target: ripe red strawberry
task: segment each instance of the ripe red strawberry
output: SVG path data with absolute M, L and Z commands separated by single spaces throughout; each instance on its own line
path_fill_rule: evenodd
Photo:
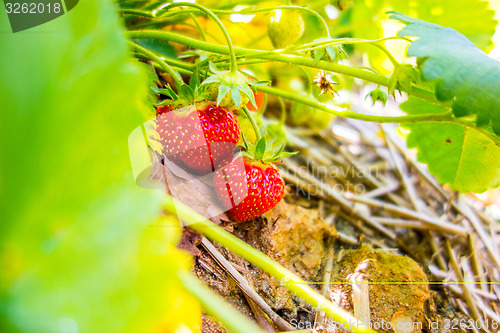
M 236 221 L 245 221 L 258 216 L 268 211 L 277 205 L 282 199 L 284 195 L 284 182 L 280 175 L 278 168 L 273 164 L 268 164 L 257 160 L 253 160 L 246 157 L 237 157 L 233 161 L 217 171 L 214 178 L 214 183 L 215 189 L 229 216 Z
M 159 116 L 168 112 L 172 111 L 175 108 L 171 105 L 162 105 L 158 107 L 156 111 L 156 116 Z
M 181 162 L 195 172 L 201 174 L 206 174 L 215 171 L 218 165 L 226 158 L 231 155 L 240 137 L 240 128 L 236 117 L 226 109 L 219 107 L 213 102 L 200 102 L 184 107 L 167 111 L 156 118 L 156 124 L 163 150 L 163 154 L 168 158 L 177 162 Z

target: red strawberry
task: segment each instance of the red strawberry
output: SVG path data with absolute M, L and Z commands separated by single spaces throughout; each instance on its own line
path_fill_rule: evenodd
M 247 158 L 238 157 L 230 163 L 217 171 L 214 178 L 214 183 L 215 189 L 230 217 L 237 221 L 245 221 L 258 216 L 268 211 L 277 205 L 282 199 L 284 195 L 284 182 L 280 175 L 278 168 L 274 165 L 265 163 Z
M 156 118 L 156 124 L 163 150 L 163 154 L 168 158 L 183 163 L 196 173 L 205 174 L 213 172 L 224 159 L 231 155 L 240 137 L 240 128 L 236 117 L 226 109 L 219 107 L 213 102 L 201 102 L 184 107 L 167 111 Z
M 156 116 L 159 116 L 168 112 L 172 111 L 175 108 L 171 105 L 161 105 L 163 106 L 159 106 L 156 111 Z

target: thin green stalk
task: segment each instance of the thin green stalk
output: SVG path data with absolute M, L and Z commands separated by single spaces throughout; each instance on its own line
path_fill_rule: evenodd
M 184 83 L 182 78 L 178 72 L 172 69 L 173 68 L 169 65 L 158 56 L 152 52 L 132 42 L 128 43 L 139 52 L 143 54 L 148 57 L 148 58 L 157 62 L 165 71 L 171 75 L 175 82 L 177 89 L 181 89 L 180 88 Z
M 245 61 L 238 61 L 238 64 L 241 65 L 249 65 L 260 64 L 270 62 L 267 60 L 249 60 Z M 229 65 L 227 64 L 221 64 L 220 67 L 227 66 Z M 224 59 L 222 59 L 218 61 L 224 61 Z
M 270 87 L 261 86 L 256 89 L 307 105 L 314 107 L 318 109 L 338 116 L 374 122 L 391 123 L 406 123 L 429 122 L 439 121 L 462 125 L 477 130 L 489 138 L 498 146 L 500 146 L 500 138 L 486 129 L 480 128 L 473 123 L 463 119 L 457 118 L 453 118 L 450 113 L 437 115 L 431 114 L 410 115 L 397 117 L 385 116 L 365 115 L 348 111 L 335 111 L 321 104 L 306 98 L 302 97 Z M 367 70 L 347 66 L 330 62 L 323 61 L 315 62 L 313 59 L 296 55 L 279 54 L 267 51 L 241 48 L 236 47 L 234 50 L 237 55 L 245 56 L 251 53 L 254 58 L 272 61 L 276 61 L 325 70 L 354 77 L 378 84 L 378 85 L 387 87 L 389 84 L 389 78 Z M 142 30 L 128 32 L 129 38 L 147 38 L 174 41 L 178 43 L 209 52 L 228 55 L 229 51 L 228 47 L 221 45 L 215 45 L 167 31 L 154 31 Z M 413 86 L 411 92 L 412 95 L 432 102 L 439 105 L 450 106 L 437 101 L 433 92 Z
M 326 22 L 322 16 L 317 12 L 309 8 L 305 7 L 289 5 L 284 5 L 280 6 L 276 6 L 263 8 L 245 8 L 241 10 L 237 11 L 229 10 L 213 10 L 214 13 L 221 14 L 231 15 L 232 14 L 249 14 L 261 12 L 265 12 L 275 10 L 300 10 L 305 12 L 316 17 L 320 23 L 326 36 L 330 38 L 330 34 L 328 26 Z
M 150 12 L 134 9 L 119 9 L 120 13 L 124 15 L 132 15 L 145 17 L 150 18 L 154 18 L 154 15 Z
M 264 333 L 261 328 L 227 303 L 223 298 L 213 292 L 205 286 L 195 277 L 191 274 L 182 270 L 177 273 L 184 288 L 190 293 L 197 298 L 206 312 L 217 319 L 222 322 L 224 326 L 229 332 L 242 333 L 254 332 L 259 333 Z
M 229 35 L 227 31 L 222 23 L 218 17 L 211 11 L 203 6 L 196 3 L 182 2 L 178 2 L 176 3 L 172 3 L 166 6 L 161 8 L 157 13 L 157 17 L 161 17 L 163 11 L 167 11 L 170 9 L 178 7 L 193 7 L 203 12 L 209 16 L 215 21 L 222 31 L 226 39 L 228 46 L 228 50 L 231 60 L 230 72 L 234 74 L 237 70 L 237 66 L 235 53 L 233 44 Z
M 256 90 L 303 104 L 331 114 L 336 116 L 373 122 L 384 123 L 398 123 L 402 124 L 407 123 L 414 123 L 437 122 L 449 123 L 464 126 L 476 130 L 489 138 L 493 142 L 500 147 L 500 137 L 491 132 L 486 129 L 478 127 L 471 121 L 459 118 L 454 118 L 451 109 L 448 113 L 434 114 L 423 114 L 399 116 L 382 116 L 362 114 L 346 110 L 333 110 L 325 105 L 310 99 L 282 90 L 266 86 L 256 86 Z
M 303 51 L 303 52 L 316 50 L 317 49 L 326 47 L 331 46 L 345 44 L 354 44 L 369 43 L 382 42 L 390 40 L 400 40 L 409 41 L 405 38 L 397 37 L 384 37 L 386 38 L 374 39 L 370 40 L 357 38 L 340 38 L 334 39 L 327 41 L 314 42 L 306 44 L 303 44 L 293 50 Z
M 156 28 L 154 27 L 165 25 L 171 23 L 175 23 L 183 21 L 179 19 L 177 19 L 177 20 L 171 17 L 178 15 L 184 15 L 188 17 L 190 15 L 188 14 L 196 13 L 200 13 L 198 12 L 200 11 L 192 9 L 194 10 L 183 10 L 182 13 L 176 11 L 164 14 L 161 19 L 156 19 L 156 17 L 153 17 L 157 20 L 138 23 L 128 28 L 130 30 L 142 28 L 147 27 Z
M 166 63 L 172 66 L 178 67 L 187 70 L 193 71 L 196 66 L 196 65 L 176 59 L 167 57 L 164 58 L 166 59 L 163 59 Z
M 193 20 L 196 26 L 200 33 L 201 37 L 203 41 L 206 41 L 205 31 L 204 30 L 201 26 L 199 22 L 193 13 L 189 13 L 189 17 Z
M 399 63 L 394 57 L 387 49 L 387 48 L 382 45 L 375 43 L 368 44 L 374 46 L 378 48 L 383 52 L 384 52 L 389 59 L 393 65 L 395 67 L 401 64 L 399 64 Z
M 188 76 L 192 75 L 192 71 L 184 70 L 186 69 L 179 68 L 175 66 L 172 66 L 179 74 Z M 161 66 L 156 63 L 154 63 L 152 64 L 156 71 L 157 70 L 164 70 L 162 66 Z M 135 56 L 139 58 L 142 58 L 148 60 L 150 59 L 141 54 L 136 54 Z
M 280 103 L 281 111 L 279 123 L 279 125 L 283 126 L 284 125 L 286 120 L 287 112 L 285 104 L 282 97 L 278 97 L 279 103 Z
M 339 323 L 344 328 L 353 332 L 360 333 L 374 333 L 376 332 L 360 322 L 349 313 L 338 307 L 316 292 L 297 276 L 264 254 L 225 230 L 206 219 L 184 204 L 169 196 L 166 200 L 165 209 L 170 212 L 178 215 L 179 219 L 208 238 L 219 243 L 237 255 L 239 255 L 277 279 L 283 282 L 284 286 L 292 292 L 320 311 L 324 311 L 325 315 Z
M 311 94 L 313 90 L 313 86 L 314 85 L 310 84 L 313 80 L 311 76 L 303 67 L 299 66 L 298 69 L 299 67 L 302 73 L 303 73 L 304 77 L 307 81 L 306 82 L 307 87 L 307 91 L 310 95 Z
M 373 72 L 336 63 L 324 61 L 320 61 L 316 62 L 314 59 L 297 55 L 281 54 L 274 52 L 241 48 L 236 47 L 234 50 L 237 55 L 247 56 L 250 53 L 254 59 L 263 59 L 287 63 L 329 71 L 354 77 L 388 87 L 389 83 L 389 78 Z M 172 41 L 198 49 L 214 53 L 223 54 L 227 55 L 231 53 L 227 46 L 220 45 L 216 45 L 167 31 L 156 31 L 143 30 L 139 31 L 131 31 L 127 33 L 130 38 L 148 38 Z M 440 105 L 433 92 L 412 86 L 412 95 Z
M 243 108 L 243 110 L 246 116 L 249 120 L 250 121 L 256 136 L 256 142 L 257 142 L 261 139 L 261 135 L 259 129 L 255 120 L 251 113 L 245 105 Z
M 296 49 L 296 50 L 304 52 L 312 51 L 318 49 L 324 48 L 329 46 L 349 44 L 361 44 L 365 43 L 369 45 L 373 46 L 379 49 L 384 52 L 394 66 L 400 65 L 399 63 L 389 51 L 384 46 L 377 43 L 382 41 L 398 39 L 399 40 L 403 40 L 402 38 L 394 37 L 390 37 L 386 38 L 383 38 L 375 40 L 367 40 L 361 39 L 345 38 L 337 39 L 333 41 L 320 43 L 316 43 L 316 45 L 308 48 L 306 44 L 301 47 Z
M 335 110 L 330 108 L 324 104 L 315 101 L 305 97 L 300 96 L 295 93 L 290 92 L 267 86 L 256 86 L 256 90 L 299 103 L 318 109 L 336 116 L 373 122 L 386 123 L 410 123 L 425 122 L 449 120 L 451 119 L 451 112 L 444 114 L 424 114 L 400 116 L 382 116 L 362 114 L 346 110 Z

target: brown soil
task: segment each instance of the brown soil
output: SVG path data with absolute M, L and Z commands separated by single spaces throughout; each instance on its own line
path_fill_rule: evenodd
M 422 269 L 416 262 L 407 257 L 394 254 L 386 251 L 374 249 L 367 245 L 363 245 L 359 249 L 346 251 L 340 262 L 336 263 L 332 277 L 332 281 L 341 283 L 354 280 L 363 283 L 368 283 L 371 326 L 381 332 L 392 332 L 391 325 L 384 325 L 384 323 L 394 322 L 405 318 L 413 328 L 407 332 L 417 332 L 422 331 L 418 327 L 421 323 L 424 327 L 424 304 L 430 297 L 427 278 Z M 338 295 L 342 295 L 342 301 L 340 305 L 350 311 L 353 306 L 352 293 L 353 286 L 349 284 L 340 284 L 333 287 L 330 292 L 332 300 L 337 299 Z

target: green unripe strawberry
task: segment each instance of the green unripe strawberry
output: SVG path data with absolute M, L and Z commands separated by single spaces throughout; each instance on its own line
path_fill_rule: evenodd
M 218 105 L 229 110 L 235 110 L 239 108 L 235 103 L 232 97 L 230 92 L 225 94 L 225 95 L 221 100 Z M 213 100 L 217 100 L 218 94 L 218 84 L 214 83 L 210 84 L 207 84 L 205 91 Z M 241 97 L 241 102 L 240 106 L 245 105 L 249 102 L 249 98 L 247 96 L 243 95 Z
M 312 128 L 323 129 L 328 128 L 329 123 L 336 117 L 328 113 L 297 103 L 293 103 L 290 112 L 290 119 L 293 124 L 300 125 L 308 125 Z
M 268 22 L 268 34 L 274 47 L 278 49 L 284 48 L 297 42 L 303 35 L 305 26 L 304 21 L 299 10 L 291 10 L 285 9 L 283 10 L 275 10 L 273 15 L 270 18 Z
M 356 0 L 333 0 L 332 3 L 335 7 L 336 7 L 341 11 L 345 10 L 351 6 L 355 1 Z
M 218 106 L 231 110 L 236 110 L 246 105 L 250 100 L 249 94 L 253 97 L 253 92 L 248 85 L 248 77 L 238 72 L 234 73 L 227 71 L 220 71 L 214 75 L 208 80 L 204 81 L 205 92 L 215 101 L 217 101 Z M 243 93 L 240 92 L 242 89 Z

